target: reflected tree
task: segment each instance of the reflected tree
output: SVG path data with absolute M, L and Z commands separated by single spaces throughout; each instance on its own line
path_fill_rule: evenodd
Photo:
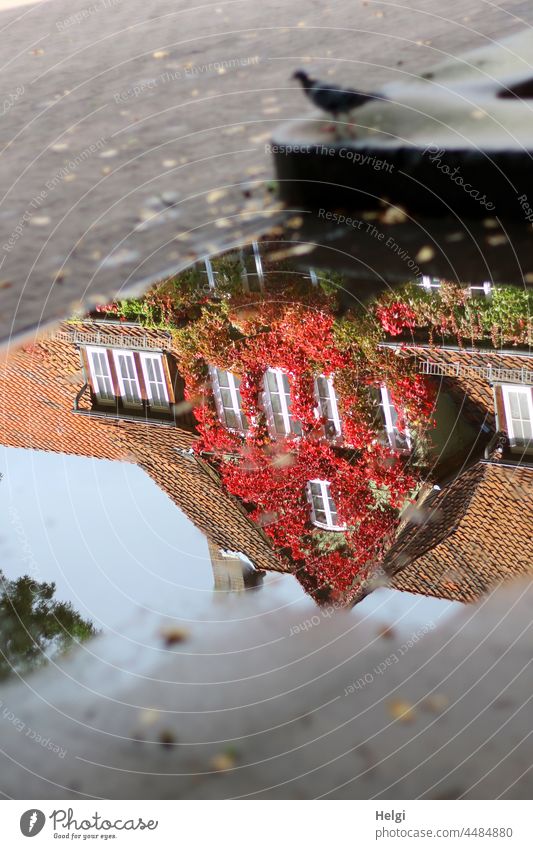
M 55 583 L 37 582 L 27 575 L 11 581 L 0 570 L 0 679 L 4 679 L 14 672 L 23 674 L 42 665 L 48 660 L 63 653 L 73 645 L 81 642 L 96 634 L 96 630 L 91 622 L 82 618 L 74 609 L 70 602 L 61 602 L 53 599 L 56 589 Z

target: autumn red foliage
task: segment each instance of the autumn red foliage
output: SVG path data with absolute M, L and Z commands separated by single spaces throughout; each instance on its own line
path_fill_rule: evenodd
M 383 329 L 392 336 L 400 335 L 405 329 L 413 329 L 416 325 L 417 316 L 413 309 L 408 305 L 400 301 L 393 301 L 383 305 L 379 305 L 376 309 L 376 314 Z
M 200 319 L 177 333 L 176 343 L 181 350 L 180 366 L 185 378 L 188 397 L 193 401 L 200 437 L 197 448 L 218 467 L 224 486 L 245 504 L 252 518 L 265 530 L 280 558 L 288 558 L 305 586 L 334 597 L 345 593 L 379 563 L 394 534 L 398 521 L 398 510 L 416 486 L 418 477 L 406 458 L 394 451 L 383 437 L 375 393 L 386 381 L 398 408 L 400 429 L 408 418 L 410 428 L 430 419 L 433 400 L 428 386 L 406 358 L 372 345 L 366 355 L 346 322 L 341 331 L 329 303 L 288 303 L 265 298 L 258 302 L 245 301 L 224 309 L 205 309 Z M 301 435 L 272 438 L 263 407 L 263 379 L 267 368 L 280 369 L 288 375 L 292 417 L 301 423 Z M 242 410 L 250 424 L 246 433 L 233 432 L 218 420 L 208 373 L 209 365 L 231 372 L 241 379 Z M 313 525 L 307 491 L 309 480 L 328 481 L 343 531 L 324 530 Z M 318 414 L 314 380 L 318 374 L 333 377 L 342 425 L 342 438 L 333 441 L 325 435 L 325 420 Z

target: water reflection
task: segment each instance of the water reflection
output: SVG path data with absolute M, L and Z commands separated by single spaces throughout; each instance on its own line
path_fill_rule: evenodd
M 473 601 L 508 575 L 529 571 L 532 425 L 531 296 L 517 289 L 463 287 L 424 278 L 360 304 L 339 275 L 293 265 L 279 245 L 254 245 L 207 260 L 152 289 L 145 297 L 101 305 L 91 316 L 64 322 L 56 332 L 12 354 L 1 372 L 1 433 L 4 446 L 53 454 L 32 454 L 37 469 L 43 456 L 70 457 L 68 473 L 53 482 L 65 496 L 57 515 L 71 519 L 61 532 L 79 569 L 107 562 L 115 585 L 129 602 L 173 615 L 195 615 L 191 593 L 216 591 L 217 598 L 261 589 L 275 573 L 287 577 L 283 596 L 290 604 L 302 597 L 297 582 L 317 602 L 338 608 L 353 605 L 384 585 L 412 605 L 411 593 L 451 601 Z M 82 617 L 95 618 L 84 587 L 64 565 Z M 86 481 L 98 462 L 97 487 L 86 500 L 73 497 L 72 481 Z M 48 554 L 53 560 L 62 544 L 54 539 Z M 8 509 L 13 509 L 14 490 L 9 489 Z M 95 627 L 108 615 L 99 611 Z
M 55 599 L 55 584 L 35 581 L 31 576 L 26 575 L 11 581 L 0 570 L 0 679 L 6 678 L 13 673 L 23 675 L 46 662 L 46 658 L 54 658 L 63 654 L 75 643 L 83 641 L 96 634 L 96 630 L 91 622 L 82 618 L 70 603 Z

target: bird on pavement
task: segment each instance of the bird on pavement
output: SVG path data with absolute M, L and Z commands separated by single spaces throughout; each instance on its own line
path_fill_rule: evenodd
M 292 78 L 300 82 L 306 95 L 316 107 L 330 114 L 335 122 L 341 114 L 346 114 L 370 101 L 383 99 L 383 97 L 375 94 L 363 92 L 348 88 L 342 88 L 335 84 L 318 80 L 312 78 L 303 70 L 297 70 Z

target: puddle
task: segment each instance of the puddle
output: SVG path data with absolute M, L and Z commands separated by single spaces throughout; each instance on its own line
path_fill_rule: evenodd
M 70 604 L 81 621 L 124 642 L 124 664 L 133 648 L 121 632 L 136 629 L 141 642 L 155 640 L 142 626 L 153 615 L 185 627 L 195 622 L 216 623 L 221 603 L 238 622 L 244 597 L 247 601 L 243 627 L 251 609 L 261 616 L 283 609 L 295 623 L 320 606 L 333 610 L 354 608 L 352 615 L 405 637 L 421 628 L 436 628 L 464 604 L 477 600 L 506 574 L 529 570 L 529 551 L 503 549 L 491 513 L 503 512 L 509 537 L 531 492 L 531 471 L 515 449 L 529 450 L 531 430 L 531 363 L 518 337 L 527 331 L 528 295 L 507 298 L 514 311 L 496 340 L 481 330 L 509 295 L 485 283 L 482 296 L 455 285 L 423 278 L 394 291 L 373 290 L 364 304 L 352 297 L 350 285 L 341 275 L 306 266 L 280 240 L 273 239 L 203 261 L 140 298 L 99 305 L 89 317 L 78 317 L 10 355 L 0 377 L 2 457 L 0 495 L 2 572 L 9 582 L 28 574 L 37 584 L 54 583 L 53 605 Z M 458 343 L 442 336 L 451 309 Z M 47 657 L 57 649 L 56 636 L 43 646 Z M 465 334 L 479 332 L 469 351 Z

